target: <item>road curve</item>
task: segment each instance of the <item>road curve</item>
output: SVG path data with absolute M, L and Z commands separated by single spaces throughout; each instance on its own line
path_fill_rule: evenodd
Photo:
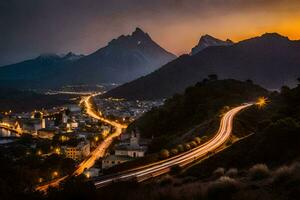
M 79 175 L 83 173 L 85 169 L 88 169 L 92 167 L 97 159 L 104 156 L 107 149 L 111 144 L 114 138 L 119 136 L 122 132 L 122 129 L 127 127 L 124 125 L 118 123 L 114 121 L 112 121 L 102 117 L 99 113 L 94 111 L 89 99 L 99 94 L 94 94 L 89 96 L 82 99 L 80 103 L 81 104 L 82 103 L 86 106 L 86 111 L 89 116 L 109 124 L 115 128 L 115 131 L 108 136 L 106 137 L 104 141 L 100 143 L 94 151 L 90 153 L 89 157 L 80 163 L 77 167 L 72 175 L 75 176 Z M 50 187 L 57 187 L 63 181 L 70 176 L 65 176 L 58 179 L 56 179 L 43 185 L 38 186 L 35 190 L 42 191 L 46 191 Z
M 179 155 L 151 165 L 127 173 L 121 174 L 117 174 L 113 175 L 108 178 L 101 179 L 101 176 L 95 183 L 96 189 L 112 183 L 121 181 L 125 181 L 134 179 L 138 181 L 142 181 L 161 174 L 166 173 L 170 171 L 172 167 L 177 166 L 183 166 L 187 164 L 191 163 L 195 160 L 205 156 L 210 152 L 212 152 L 221 147 L 229 138 L 232 131 L 233 118 L 237 113 L 246 108 L 252 105 L 252 103 L 248 103 L 234 108 L 230 110 L 223 116 L 221 120 L 219 129 L 213 138 L 207 142 L 185 153 Z

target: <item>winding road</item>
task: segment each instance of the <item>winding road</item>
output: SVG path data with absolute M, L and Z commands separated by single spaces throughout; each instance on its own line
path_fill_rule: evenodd
M 94 151 L 90 153 L 89 157 L 81 162 L 77 167 L 72 175 L 76 175 L 75 176 L 79 175 L 83 173 L 85 169 L 88 169 L 92 167 L 97 159 L 104 156 L 107 149 L 111 144 L 114 138 L 119 136 L 122 132 L 122 129 L 126 128 L 128 126 L 120 124 L 114 121 L 112 121 L 102 117 L 98 112 L 93 109 L 91 104 L 90 101 L 91 98 L 98 95 L 99 94 L 94 94 L 89 96 L 82 99 L 80 103 L 85 105 L 86 111 L 89 116 L 109 124 L 115 128 L 115 131 L 105 138 L 103 142 L 100 143 Z M 37 187 L 36 190 L 41 191 L 46 191 L 50 187 L 57 187 L 62 181 L 66 180 L 69 176 L 66 176 L 59 178 L 45 184 Z
M 183 166 L 189 164 L 193 162 L 197 159 L 204 157 L 211 152 L 212 152 L 223 146 L 229 138 L 232 131 L 233 118 L 237 113 L 254 104 L 250 103 L 248 104 L 244 104 L 240 106 L 234 108 L 225 113 L 221 120 L 219 130 L 212 139 L 205 143 L 189 151 L 184 153 L 162 161 L 158 162 L 155 164 L 151 164 L 147 166 L 125 173 L 112 175 L 108 177 L 103 177 L 103 179 L 99 178 L 95 183 L 96 188 L 100 188 L 106 185 L 116 182 L 132 180 L 141 181 L 163 174 L 168 172 L 175 166 Z

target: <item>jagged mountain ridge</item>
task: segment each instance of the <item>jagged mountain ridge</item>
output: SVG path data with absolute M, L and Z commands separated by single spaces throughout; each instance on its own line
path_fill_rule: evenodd
M 147 74 L 157 69 L 164 64 L 176 58 L 176 56 L 170 53 L 165 50 L 152 40 L 150 36 L 137 27 L 131 35 L 123 35 L 109 42 L 108 45 L 87 56 L 79 57 L 71 53 L 62 57 L 50 54 L 42 55 L 35 59 L 26 61 L 12 65 L 6 66 L 0 68 L 0 81 L 2 85 L 17 87 L 27 87 L 32 88 L 41 87 L 45 88 L 58 87 L 68 84 L 90 84 L 113 83 L 122 83 L 133 80 L 139 77 Z
M 196 83 L 211 74 L 218 74 L 220 78 L 232 78 L 242 80 L 250 79 L 259 84 L 269 89 L 278 89 L 283 85 L 295 85 L 297 79 L 300 75 L 300 41 L 294 41 L 275 33 L 266 33 L 264 35 L 239 42 L 229 46 L 212 46 L 205 49 L 194 55 L 184 55 L 173 61 L 165 65 L 158 70 L 146 76 L 116 88 L 105 94 L 104 97 L 112 96 L 113 97 L 133 99 L 153 99 L 169 97 L 174 94 L 183 92 L 185 88 Z
M 193 55 L 194 55 L 208 47 L 213 46 L 227 46 L 235 44 L 230 40 L 228 39 L 225 41 L 221 40 L 209 35 L 205 35 L 201 37 L 198 43 L 195 47 L 193 47 L 190 54 Z

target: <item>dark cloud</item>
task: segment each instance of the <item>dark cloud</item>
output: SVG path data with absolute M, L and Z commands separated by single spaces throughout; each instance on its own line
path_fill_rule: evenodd
M 179 52 L 183 51 L 194 42 L 196 35 L 206 31 L 221 35 L 224 33 L 213 29 L 214 24 L 224 26 L 235 18 L 231 16 L 246 16 L 257 13 L 286 13 L 297 12 L 299 9 L 299 0 L 112 0 L 108 1 L 96 0 L 0 0 L 0 65 L 14 62 L 36 56 L 41 53 L 52 52 L 62 53 L 69 51 L 73 51 L 86 54 L 106 45 L 109 40 L 121 34 L 127 34 L 137 26 L 141 26 L 165 47 L 173 51 Z M 188 41 L 184 36 L 188 37 L 193 37 L 193 41 Z M 182 32 L 174 35 L 174 30 Z M 267 19 L 265 23 L 270 23 Z

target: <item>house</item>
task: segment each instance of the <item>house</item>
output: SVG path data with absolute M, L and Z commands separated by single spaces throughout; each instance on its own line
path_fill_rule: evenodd
M 140 139 L 141 140 L 139 132 L 135 131 L 133 131 L 130 135 L 130 137 L 129 138 L 125 137 L 126 139 L 120 142 L 120 144 L 116 146 L 115 151 L 115 155 L 120 156 L 127 156 L 135 158 L 140 157 L 144 157 L 145 153 L 147 150 L 147 146 L 140 143 Z
M 68 104 L 67 106 L 66 104 L 66 108 L 70 110 L 70 112 L 75 113 L 77 112 L 81 112 L 81 107 L 79 105 L 75 104 Z
M 90 168 L 84 171 L 84 175 L 88 178 L 91 178 L 99 176 L 99 173 L 100 169 L 98 168 Z
M 108 156 L 102 160 L 102 169 L 107 169 L 111 167 L 128 161 L 132 159 L 131 157 L 127 156 L 110 155 Z
M 58 129 L 54 128 L 41 128 L 43 129 L 39 129 L 37 133 L 38 137 L 44 139 L 50 139 L 52 140 L 54 136 L 54 135 L 58 133 Z
M 36 134 L 39 129 L 41 129 L 45 128 L 45 119 L 36 119 L 30 118 L 28 119 L 21 119 L 19 122 L 20 126 L 24 132 L 33 133 L 31 134 Z
M 90 146 L 89 142 L 85 141 L 83 141 L 81 142 L 75 146 L 71 145 L 65 146 L 62 147 L 64 153 L 67 158 L 70 158 L 74 160 L 81 160 L 87 157 L 90 153 Z

